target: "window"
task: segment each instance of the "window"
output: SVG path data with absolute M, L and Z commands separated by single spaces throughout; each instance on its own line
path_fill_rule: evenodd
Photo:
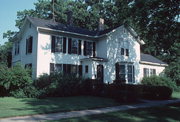
M 19 53 L 20 48 L 20 44 L 21 43 L 17 42 L 15 44 L 15 55 L 18 55 Z
M 156 75 L 156 69 L 153 69 L 153 75 Z
M 62 37 L 56 37 L 55 42 L 55 52 L 62 52 L 63 50 L 63 44 Z
M 86 65 L 85 68 L 85 73 L 88 73 L 88 65 Z
M 128 81 L 129 83 L 133 83 L 134 81 L 134 67 L 135 66 L 131 65 L 126 66 L 128 67 Z
M 51 50 L 51 52 L 61 52 L 66 53 L 66 37 L 52 36 Z
M 91 56 L 95 57 L 96 43 L 94 42 L 84 41 L 84 55 L 86 56 L 89 55 L 87 56 Z
M 120 80 L 124 81 L 125 79 L 125 74 L 126 76 L 125 71 L 125 65 L 120 65 L 119 70 L 119 72 Z
M 156 75 L 156 69 L 154 69 L 144 68 L 143 71 L 144 69 L 143 73 L 144 71 L 144 77 L 153 76 L 151 75 Z
M 71 53 L 74 54 L 78 54 L 78 40 L 74 39 L 72 39 L 72 40 Z
M 129 49 L 126 49 L 126 56 L 129 56 Z
M 81 55 L 81 40 L 70 38 L 68 38 L 68 53 L 71 54 L 77 54 Z
M 29 68 L 30 70 L 32 68 L 32 64 L 31 63 L 29 64 L 25 64 L 25 69 Z
M 66 64 L 58 64 L 50 63 L 50 73 L 62 73 L 66 75 L 67 74 L 71 74 L 79 76 L 82 76 L 82 65 L 78 65 Z
M 124 55 L 124 48 L 121 48 L 121 55 Z
M 145 68 L 143 69 L 144 77 L 148 77 L 149 75 L 149 69 L 147 68 Z
M 27 39 L 26 40 L 26 54 L 32 53 L 33 39 L 33 37 L 31 36 Z
M 86 45 L 87 43 L 86 48 L 87 46 L 86 50 L 86 53 L 87 55 L 92 56 L 93 54 L 93 42 L 87 42 Z
M 62 64 L 58 64 L 50 63 L 50 73 L 55 73 L 53 72 L 61 73 L 63 70 Z
M 28 73 L 29 73 L 31 77 L 32 75 L 32 63 L 28 64 L 25 64 L 25 69 L 28 69 Z
M 134 65 L 130 64 L 123 63 L 125 64 L 116 63 L 115 67 L 116 65 L 116 79 L 122 81 L 122 82 L 126 82 L 127 81 L 129 83 L 134 83 L 135 81 L 135 74 Z

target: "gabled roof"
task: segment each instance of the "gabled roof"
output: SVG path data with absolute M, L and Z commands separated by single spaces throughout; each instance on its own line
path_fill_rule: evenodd
M 141 53 L 140 58 L 141 63 L 148 63 L 148 62 L 152 64 L 166 65 L 168 64 L 158 59 L 151 55 L 147 54 L 145 54 Z
M 75 26 L 67 25 L 53 21 L 54 20 L 48 20 L 32 17 L 27 16 L 22 26 L 22 27 L 19 32 L 15 35 L 14 39 L 19 38 L 25 28 L 25 26 L 27 22 L 27 21 L 31 22 L 34 26 L 39 28 L 48 30 L 61 32 L 65 33 L 69 33 L 77 35 L 89 37 L 94 38 L 98 38 L 109 34 L 115 30 L 119 27 L 120 27 L 120 26 L 116 26 L 115 28 L 112 28 L 100 31 L 91 31 L 87 29 L 85 29 Z M 135 38 L 137 41 L 138 42 L 143 45 L 144 44 L 145 44 L 143 40 L 140 40 L 140 39 L 137 34 L 132 28 L 127 25 L 124 25 L 124 26 Z M 122 25 L 123 26 L 122 24 L 121 27 Z
M 27 18 L 31 23 L 37 27 L 42 27 L 51 29 L 64 31 L 69 32 L 80 34 L 91 36 L 99 36 L 107 33 L 111 31 L 113 29 L 109 29 L 101 31 L 91 31 L 87 29 L 84 29 L 79 27 L 68 25 L 67 25 L 53 21 L 54 20 L 48 20 L 42 19 L 31 17 L 27 17 Z

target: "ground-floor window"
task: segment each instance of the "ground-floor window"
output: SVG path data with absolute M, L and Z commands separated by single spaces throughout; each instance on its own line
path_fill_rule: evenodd
M 134 65 L 133 64 L 125 63 L 116 63 L 115 67 L 116 65 L 116 79 L 122 81 L 123 82 L 134 83 L 135 81 L 135 76 Z
M 144 77 L 148 77 L 154 75 L 156 75 L 156 69 L 144 68 L 143 69 L 143 75 Z
M 58 64 L 50 63 L 50 73 L 58 73 L 69 74 L 73 75 L 82 76 L 82 65 L 78 65 L 68 64 Z

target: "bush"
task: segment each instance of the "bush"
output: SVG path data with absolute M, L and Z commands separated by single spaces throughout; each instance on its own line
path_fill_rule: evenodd
M 159 100 L 164 99 L 169 99 L 171 97 L 172 93 L 172 89 L 168 88 L 170 87 L 162 86 L 149 86 L 143 85 L 143 87 L 142 98 L 149 99 L 161 99 Z
M 69 96 L 82 95 L 80 94 L 82 87 L 82 85 L 84 80 L 73 75 L 65 75 L 58 73 L 54 73 L 56 74 L 51 74 L 49 75 L 45 74 L 41 76 L 36 80 L 34 84 L 37 89 L 40 90 L 40 97 L 56 97 Z
M 167 77 L 171 78 L 174 82 L 176 82 L 177 85 L 180 86 L 180 58 L 175 61 L 170 63 L 168 67 L 165 69 L 165 73 Z
M 177 88 L 177 86 L 175 82 L 171 81 L 171 79 L 166 77 L 156 76 L 152 76 L 148 77 L 144 77 L 142 81 L 143 86 L 144 85 L 157 86 L 165 86 L 173 90 L 176 90 Z
M 137 100 L 138 98 L 139 100 L 140 94 L 140 90 L 138 85 L 124 84 L 110 84 L 106 87 L 107 89 L 107 91 L 106 92 L 108 97 L 116 99 L 117 101 L 124 102 L 132 102 Z
M 19 65 L 17 65 L 11 68 L 7 68 L 6 66 L 2 65 L 0 65 L 0 86 L 3 88 L 0 90 L 3 90 L 4 94 L 11 96 L 18 97 L 23 96 L 21 97 L 25 97 L 25 94 L 23 90 L 26 86 L 28 86 L 32 85 L 32 81 L 33 82 L 28 72 L 29 71 L 23 68 Z

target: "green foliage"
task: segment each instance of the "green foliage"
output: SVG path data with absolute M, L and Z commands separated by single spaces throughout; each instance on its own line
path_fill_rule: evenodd
M 54 73 L 49 75 L 45 74 L 39 77 L 34 83 L 35 86 L 40 93 L 40 96 L 38 97 L 47 97 L 68 96 L 81 95 L 80 90 L 81 86 L 84 81 L 82 78 L 79 78 L 75 76 L 71 75 L 64 75 L 60 73 Z
M 25 97 L 26 95 L 23 90 L 24 90 L 24 88 L 31 85 L 32 83 L 33 82 L 26 69 L 23 68 L 19 65 L 17 65 L 11 68 L 8 68 L 4 65 L 0 65 L 0 86 L 4 88 L 6 90 L 6 94 L 11 95 L 9 96 Z
M 149 77 L 145 77 L 142 79 L 142 83 L 143 85 L 158 86 L 164 86 L 168 87 L 173 90 L 176 90 L 177 88 L 175 81 L 174 83 L 170 78 L 163 76 L 165 77 L 161 76 L 163 77 L 159 76 L 151 76 Z
M 166 68 L 165 73 L 167 76 L 168 77 L 169 77 L 174 81 L 176 82 L 179 87 L 180 85 L 180 58 L 176 60 L 178 61 L 176 62 L 174 62 L 170 63 L 168 67 Z

